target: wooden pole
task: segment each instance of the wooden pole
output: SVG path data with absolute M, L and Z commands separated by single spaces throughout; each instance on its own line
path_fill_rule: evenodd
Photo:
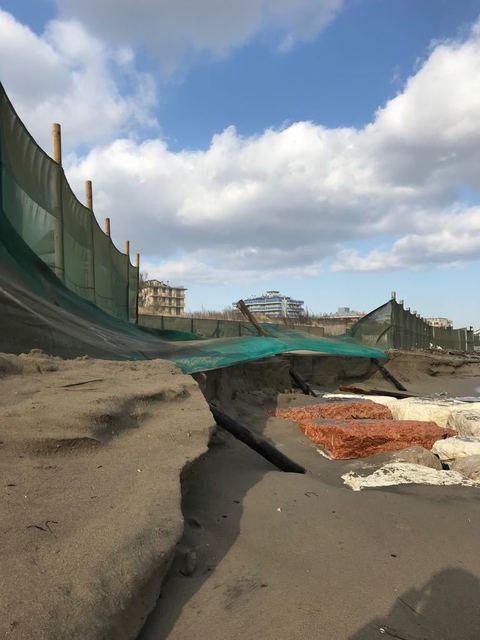
M 91 285 L 93 302 L 96 303 L 95 255 L 95 244 L 94 240 L 95 228 L 95 219 L 93 211 L 93 188 L 91 180 L 85 180 L 85 187 L 86 207 L 91 211 L 90 226 L 90 241 L 91 249 L 89 265 L 89 278 Z
M 130 243 L 127 239 L 124 244 L 124 252 L 127 256 L 126 265 L 126 315 L 127 321 L 130 321 Z
M 272 464 L 282 471 L 293 473 L 305 474 L 305 469 L 276 448 L 265 438 L 237 422 L 219 410 L 213 404 L 208 405 L 217 425 L 223 428 L 262 456 Z
M 109 237 L 111 237 L 111 233 L 110 218 L 106 217 L 104 221 L 104 233 Z
M 237 307 L 241 312 L 249 321 L 255 328 L 260 336 L 268 336 L 268 335 L 261 326 L 260 326 L 252 312 L 249 309 L 243 300 L 244 299 L 240 299 L 236 304 Z
M 86 179 L 85 184 L 85 185 L 86 207 L 92 211 L 93 211 L 93 189 L 92 182 L 91 180 L 87 180 Z
M 137 284 L 136 305 L 136 324 L 138 324 L 139 314 L 139 304 L 140 282 L 140 255 L 138 252 L 136 255 L 135 262 L 135 266 L 137 270 Z
M 61 125 L 58 123 L 52 123 L 52 145 L 53 159 L 57 164 L 62 165 L 62 154 L 61 131 Z
M 62 184 L 63 172 L 61 168 L 62 162 L 61 127 L 59 123 L 52 124 L 52 156 L 54 161 L 59 165 L 55 174 L 55 189 L 53 206 L 55 219 L 54 230 L 54 269 L 57 277 L 63 281 L 65 280 L 64 257 L 64 227 L 62 197 Z

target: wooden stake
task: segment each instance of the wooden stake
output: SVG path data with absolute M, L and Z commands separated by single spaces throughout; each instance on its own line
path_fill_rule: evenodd
M 260 336 L 268 336 L 268 332 L 267 334 L 261 326 L 260 326 L 252 312 L 249 309 L 242 298 L 237 302 L 236 306 L 255 328 Z
M 86 180 L 85 182 L 85 186 L 86 206 L 87 208 L 93 211 L 93 190 L 92 181 L 90 180 Z
M 135 266 L 137 270 L 137 284 L 136 305 L 136 324 L 138 324 L 139 314 L 139 304 L 140 282 L 140 255 L 141 254 L 137 253 L 135 259 Z
M 104 233 L 109 237 L 111 237 L 111 231 L 110 222 L 110 218 L 106 217 L 104 221 Z
M 95 217 L 93 211 L 93 188 L 91 179 L 90 180 L 85 181 L 85 188 L 86 206 L 92 213 L 90 223 L 90 228 L 91 258 L 89 264 L 89 274 L 92 285 L 94 303 L 96 303 L 95 262 L 95 245 L 94 241 L 95 227 Z
M 62 186 L 63 172 L 61 168 L 62 162 L 61 127 L 59 123 L 52 124 L 52 155 L 53 159 L 59 166 L 55 173 L 55 185 L 54 214 L 55 218 L 54 229 L 54 269 L 57 277 L 63 281 L 65 280 L 64 257 L 64 230 L 63 217 Z
M 53 159 L 57 164 L 62 165 L 62 155 L 61 132 L 61 125 L 58 123 L 53 123 L 52 128 L 52 143 Z
M 130 243 L 127 239 L 124 244 L 124 252 L 127 256 L 126 267 L 126 316 L 128 323 L 130 320 L 130 261 Z

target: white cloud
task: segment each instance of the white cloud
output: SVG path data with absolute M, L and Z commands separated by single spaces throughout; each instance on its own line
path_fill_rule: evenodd
M 50 124 L 55 121 L 64 124 L 63 132 L 64 146 L 66 150 L 78 144 L 92 144 L 106 142 L 133 125 L 151 127 L 156 125 L 153 109 L 156 104 L 155 85 L 152 77 L 135 69 L 133 52 L 127 48 L 110 48 L 91 36 L 78 22 L 54 20 L 48 24 L 44 33 L 40 37 L 8 13 L 0 9 L 0 77 L 15 107 L 33 135 L 48 150 L 50 146 Z M 120 87 L 120 80 L 123 87 L 128 82 L 129 88 L 125 93 Z
M 471 207 L 460 213 L 452 212 L 439 217 L 436 224 L 431 224 L 429 230 L 422 234 L 415 233 L 409 234 L 394 242 L 391 248 L 387 250 L 376 249 L 370 252 L 366 256 L 362 256 L 354 249 L 347 249 L 340 251 L 332 268 L 336 271 L 376 271 L 393 268 L 398 269 L 414 269 L 433 265 L 452 266 L 470 259 L 480 259 L 480 207 Z
M 68 171 L 75 185 L 93 176 L 96 186 L 96 209 L 103 215 L 111 215 L 117 239 L 128 237 L 146 256 L 157 256 L 153 261 L 166 276 L 183 282 L 250 279 L 286 275 L 318 274 L 324 258 L 335 258 L 334 270 L 401 268 L 455 263 L 480 257 L 478 208 L 465 206 L 458 198 L 459 188 L 480 190 L 480 30 L 476 27 L 466 41 L 438 44 L 400 94 L 385 105 L 366 128 L 329 129 L 310 122 L 298 122 L 280 130 L 268 130 L 257 136 L 242 138 L 232 126 L 214 137 L 208 150 L 172 152 L 162 140 L 154 139 L 139 143 L 127 138 L 92 150 L 87 156 L 73 161 Z M 385 242 L 385 237 L 393 238 L 392 247 L 380 246 L 364 258 L 351 249 L 360 238 Z
M 144 0 L 138 3 L 131 0 L 57 0 L 57 5 L 64 16 L 77 18 L 87 25 L 89 29 L 116 43 L 132 42 L 153 51 L 164 68 L 171 70 L 186 56 L 205 51 L 217 56 L 223 56 L 233 48 L 244 44 L 260 33 L 274 33 L 279 50 L 287 51 L 297 43 L 312 40 L 328 25 L 343 4 L 343 0 L 230 0 Z

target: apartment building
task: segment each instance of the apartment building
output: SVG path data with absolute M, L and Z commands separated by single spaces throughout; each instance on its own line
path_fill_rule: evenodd
M 160 315 L 165 315 L 180 316 L 184 314 L 185 308 L 185 287 L 173 287 L 167 282 L 156 280 L 149 280 L 144 282 L 139 293 L 139 306 L 143 308 L 144 313 L 153 312 Z
M 272 290 L 265 292 L 262 296 L 248 298 L 244 300 L 247 307 L 254 313 L 262 314 L 274 318 L 298 318 L 304 315 L 304 301 L 300 300 L 296 300 Z
M 441 328 L 453 328 L 453 321 L 447 318 L 443 317 L 434 317 L 432 318 L 426 318 L 425 321 L 431 326 Z

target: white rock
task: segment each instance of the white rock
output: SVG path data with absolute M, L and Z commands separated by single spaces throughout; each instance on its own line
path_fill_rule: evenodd
M 472 405 L 460 408 L 451 413 L 448 420 L 447 426 L 457 431 L 459 435 L 466 436 L 473 436 L 480 437 L 480 409 L 472 408 Z M 474 403 L 474 407 L 478 405 L 478 403 Z
M 438 456 L 442 462 L 449 463 L 459 458 L 480 454 L 480 437 L 466 436 L 457 436 L 449 438 L 436 441 L 431 450 L 434 454 Z
M 408 398 L 400 401 L 391 408 L 394 418 L 401 420 L 409 420 L 432 421 L 441 427 L 446 427 L 449 418 L 453 411 L 465 406 L 465 404 L 453 399 L 435 399 L 437 400 L 418 398 Z
M 352 472 L 342 475 L 343 482 L 355 491 L 359 491 L 364 488 L 369 488 L 400 485 L 403 484 L 421 484 L 445 486 L 450 485 L 460 485 L 465 486 L 480 487 L 480 483 L 466 478 L 462 474 L 455 471 L 441 471 L 418 465 L 411 463 L 391 463 L 380 468 L 370 475 L 362 477 Z

